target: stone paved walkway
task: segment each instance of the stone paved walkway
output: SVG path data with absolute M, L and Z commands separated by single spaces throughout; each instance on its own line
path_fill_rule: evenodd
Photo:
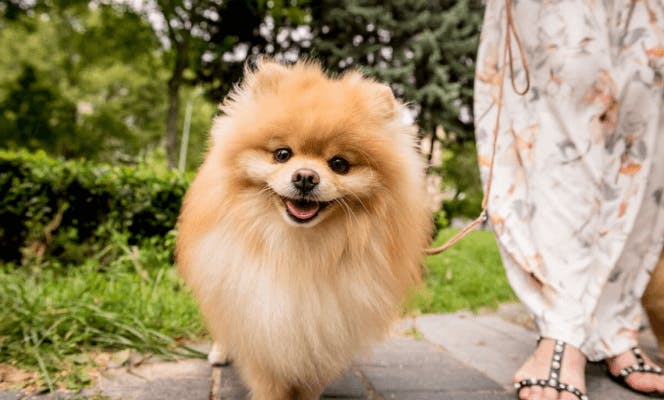
M 528 329 L 529 322 L 520 306 L 509 305 L 492 314 L 476 315 L 466 312 L 450 314 L 425 315 L 401 321 L 393 338 L 374 347 L 369 355 L 359 358 L 341 378 L 328 387 L 322 399 L 413 400 L 505 400 L 514 398 L 510 383 L 512 373 L 518 368 L 535 346 L 536 335 L 532 329 Z M 246 391 L 232 367 L 212 368 L 203 360 L 181 360 L 177 362 L 160 362 L 143 365 L 129 372 L 122 369 L 108 370 L 102 377 L 97 387 L 89 391 L 100 393 L 112 399 L 135 400 L 245 400 Z M 646 398 L 624 390 L 605 377 L 604 368 L 598 364 L 590 364 L 587 371 L 589 396 L 593 400 L 637 400 Z M 655 340 L 650 331 L 644 331 L 641 336 L 642 345 L 649 354 L 655 354 Z M 0 400 L 26 398 L 14 393 L 0 393 Z M 52 395 L 43 398 L 58 398 Z

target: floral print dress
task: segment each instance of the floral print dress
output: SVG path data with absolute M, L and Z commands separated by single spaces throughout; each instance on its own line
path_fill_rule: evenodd
M 517 86 L 525 85 L 525 61 L 530 73 L 531 89 L 522 97 L 511 88 L 509 71 L 501 81 L 506 27 L 506 0 L 488 0 L 481 37 L 475 83 L 475 111 L 478 158 L 484 183 L 488 177 L 498 102 L 503 101 L 492 185 L 489 198 L 489 218 L 497 238 L 507 274 L 516 294 L 533 314 L 542 336 L 563 340 L 581 349 L 593 361 L 622 353 L 634 345 L 641 318 L 640 299 L 664 244 L 664 0 L 512 0 L 511 9 L 515 29 L 523 44 L 525 60 L 514 50 L 514 78 Z

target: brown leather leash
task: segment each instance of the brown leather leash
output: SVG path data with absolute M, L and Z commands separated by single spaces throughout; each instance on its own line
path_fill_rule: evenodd
M 497 107 L 496 120 L 493 132 L 492 151 L 490 161 L 489 172 L 482 200 L 482 210 L 479 216 L 467 225 L 445 243 L 440 246 L 426 249 L 424 254 L 431 255 L 442 253 L 455 244 L 478 226 L 486 221 L 488 214 L 487 210 L 488 206 L 493 177 L 494 163 L 496 153 L 498 133 L 500 128 L 502 105 L 503 107 L 503 89 L 506 69 L 509 67 L 512 88 L 517 95 L 524 95 L 529 91 L 530 85 L 530 74 L 522 43 L 514 25 L 511 9 L 511 0 L 505 0 L 506 24 L 505 38 L 503 52 L 503 59 L 499 84 L 499 93 L 497 101 Z M 520 90 L 517 88 L 513 64 L 512 44 L 511 46 L 512 35 L 517 45 L 525 76 L 525 87 Z

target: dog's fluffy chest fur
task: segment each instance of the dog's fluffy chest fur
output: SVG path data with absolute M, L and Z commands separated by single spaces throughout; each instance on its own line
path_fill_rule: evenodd
M 226 327 L 224 332 L 217 332 L 226 338 L 231 356 L 238 349 L 243 354 L 254 354 L 263 363 L 268 363 L 288 376 L 300 376 L 304 379 L 318 379 L 313 375 L 328 373 L 320 370 L 322 365 L 331 371 L 343 367 L 352 355 L 381 337 L 385 326 L 394 317 L 395 303 L 399 301 L 389 292 L 389 280 L 376 276 L 375 271 L 385 267 L 384 278 L 388 275 L 385 258 L 369 244 L 362 254 L 354 254 L 344 247 L 322 254 L 316 252 L 315 241 L 307 243 L 307 238 L 291 241 L 286 237 L 275 247 L 263 252 L 259 258 L 245 246 L 231 228 L 218 228 L 202 238 L 196 252 L 197 287 L 204 294 L 201 305 L 214 315 L 214 324 Z M 323 364 L 315 365 L 317 360 L 324 360 Z M 311 245 L 308 251 L 301 246 Z

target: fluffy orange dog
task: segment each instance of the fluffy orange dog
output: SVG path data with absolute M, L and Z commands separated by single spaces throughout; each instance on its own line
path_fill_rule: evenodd
M 430 212 L 426 204 L 423 163 L 414 146 L 415 129 L 401 118 L 401 107 L 388 88 L 353 72 L 336 79 L 328 78 L 317 64 L 302 61 L 290 67 L 263 60 L 227 98 L 220 108 L 224 114 L 215 121 L 211 134 L 211 147 L 185 199 L 181 215 L 177 251 L 179 269 L 198 300 L 216 345 L 209 357 L 214 363 L 232 359 L 251 391 L 253 399 L 312 399 L 351 362 L 352 357 L 383 337 L 399 311 L 406 292 L 420 281 L 422 253 L 430 236 Z

